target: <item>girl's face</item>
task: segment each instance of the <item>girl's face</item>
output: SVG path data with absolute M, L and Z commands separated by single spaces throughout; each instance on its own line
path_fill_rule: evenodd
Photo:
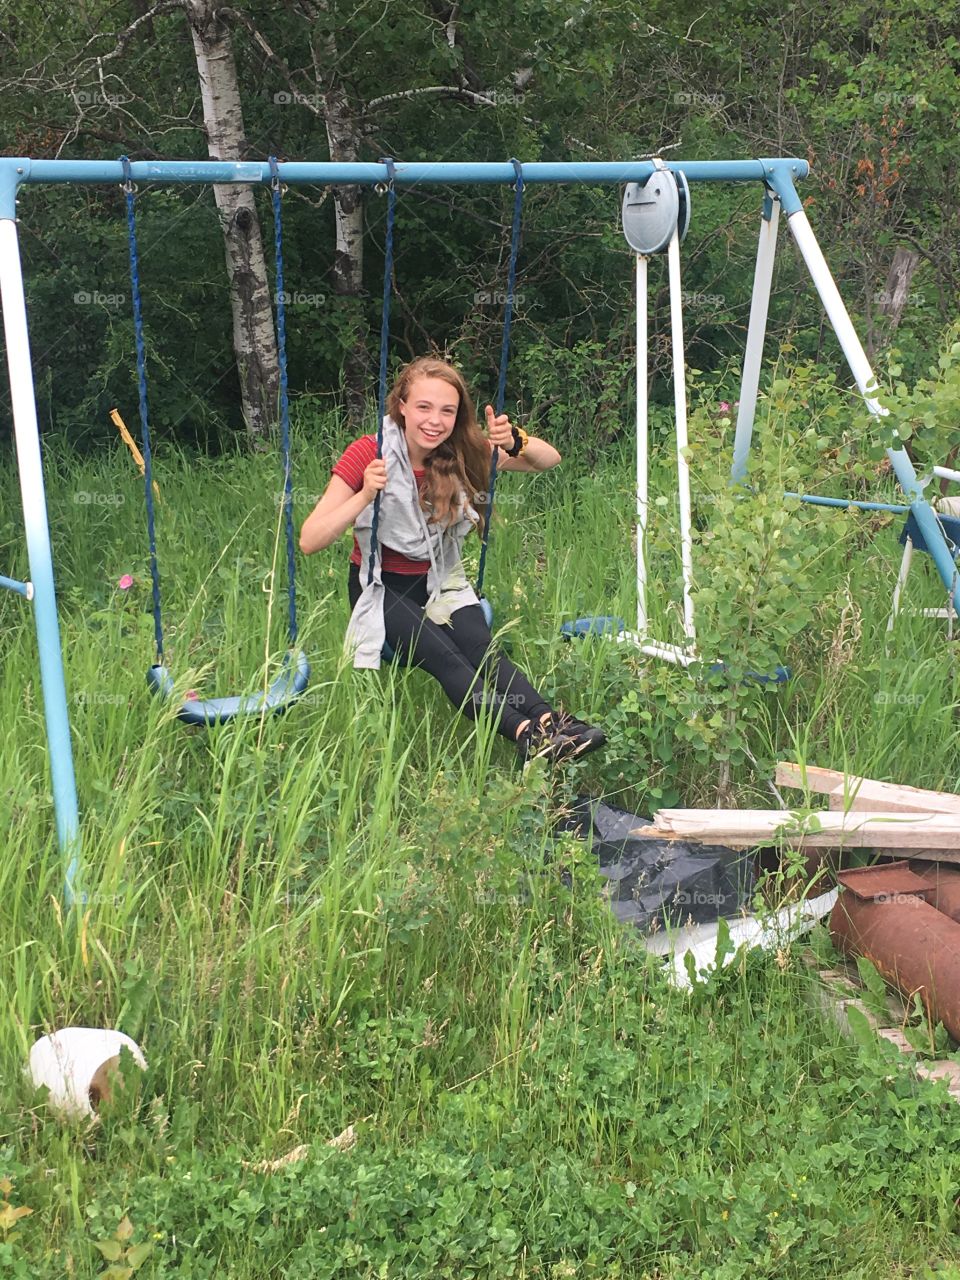
M 442 378 L 422 376 L 414 379 L 409 386 L 406 398 L 401 401 L 407 445 L 412 457 L 420 458 L 428 454 L 451 435 L 455 425 L 459 404 L 459 392 Z

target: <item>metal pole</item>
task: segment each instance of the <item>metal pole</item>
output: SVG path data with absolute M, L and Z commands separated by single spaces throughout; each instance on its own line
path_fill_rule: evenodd
M 679 234 L 675 229 L 668 250 L 672 349 L 678 471 L 678 496 L 679 500 L 684 631 L 692 647 L 695 643 L 694 609 L 691 592 L 693 576 L 692 557 L 692 523 L 689 466 L 686 455 L 688 446 L 686 394 L 679 245 Z
M 851 507 L 859 510 L 872 511 L 879 511 L 896 514 L 906 514 L 911 508 L 901 504 L 895 504 L 828 497 L 816 495 L 806 495 L 789 491 L 784 493 L 784 498 L 794 498 L 806 504 L 847 509 Z
M 809 174 L 809 164 L 803 159 L 789 157 L 734 161 L 650 161 L 532 162 L 524 164 L 524 183 L 622 183 L 647 181 L 657 167 L 683 172 L 689 181 L 756 181 L 787 186 Z M 514 183 L 516 174 L 511 162 L 396 162 L 392 176 L 384 163 L 292 162 L 280 163 L 276 174 L 282 183 L 373 185 L 393 178 L 397 184 L 492 183 Z M 7 197 L 6 188 L 17 183 L 121 183 L 125 176 L 120 160 L 34 160 L 27 158 L 0 158 L 0 205 Z M 269 161 L 167 161 L 143 160 L 132 162 L 130 176 L 135 183 L 167 181 L 182 183 L 269 183 L 272 177 Z
M 0 291 L 23 511 L 31 580 L 34 593 L 33 601 L 58 841 L 65 863 L 65 897 L 68 907 L 74 904 L 80 852 L 78 807 L 53 572 L 52 555 L 43 477 L 21 265 L 15 220 L 0 218 Z
M 639 253 L 636 257 L 636 365 L 637 505 L 637 630 L 641 636 L 647 631 L 645 542 L 648 516 L 648 316 L 647 259 Z
M 879 389 L 875 376 L 844 305 L 812 229 L 801 208 L 791 213 L 788 220 L 791 231 L 804 259 L 867 407 L 877 417 L 886 416 L 886 411 L 875 397 Z M 910 500 L 910 506 L 943 582 L 951 596 L 954 607 L 960 615 L 960 584 L 955 563 L 934 510 L 925 500 L 912 463 L 904 448 L 886 450 L 902 489 Z
M 780 209 L 780 200 L 766 196 L 759 238 L 738 411 L 730 483 L 737 484 L 745 478 L 753 431 L 776 249 Z

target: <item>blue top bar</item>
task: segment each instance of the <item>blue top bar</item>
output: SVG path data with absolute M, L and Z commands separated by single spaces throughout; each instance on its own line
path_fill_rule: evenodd
M 132 161 L 131 169 L 133 181 L 204 183 L 262 183 L 270 181 L 269 162 L 175 161 Z M 590 183 L 613 184 L 647 180 L 656 166 L 648 160 L 609 162 L 532 162 L 523 164 L 523 183 Z M 71 183 L 122 182 L 124 172 L 119 161 L 0 159 L 6 180 L 13 169 L 16 183 Z M 806 177 L 810 169 L 807 161 L 795 158 L 728 161 L 666 161 L 667 169 L 683 172 L 690 181 L 769 181 L 776 175 L 794 179 Z M 437 162 L 396 162 L 395 179 L 398 184 L 433 183 L 512 183 L 516 176 L 510 161 L 487 163 Z M 379 163 L 287 162 L 279 165 L 279 176 L 284 183 L 332 183 L 373 184 L 387 181 L 387 166 Z

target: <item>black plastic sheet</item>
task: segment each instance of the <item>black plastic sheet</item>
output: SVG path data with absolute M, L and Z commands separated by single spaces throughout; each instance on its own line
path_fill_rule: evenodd
M 621 810 L 589 797 L 578 797 L 560 829 L 590 842 L 606 884 L 605 892 L 615 916 L 647 933 L 658 927 L 708 922 L 737 915 L 751 904 L 756 880 L 753 855 L 741 849 L 676 841 L 639 840 L 630 836 L 631 829 L 650 824 L 653 819 Z

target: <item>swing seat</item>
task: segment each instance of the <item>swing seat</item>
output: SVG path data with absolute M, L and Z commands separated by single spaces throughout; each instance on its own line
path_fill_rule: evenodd
M 748 671 L 744 673 L 743 679 L 745 683 L 751 683 L 764 686 L 771 685 L 780 685 L 785 683 L 791 678 L 792 672 L 790 668 L 778 664 L 772 673 L 766 674 L 753 671 Z M 718 662 L 710 665 L 710 674 L 723 674 L 727 671 L 726 664 Z
M 303 651 L 289 651 L 284 658 L 280 672 L 267 691 L 233 697 L 205 699 L 185 699 L 177 714 L 178 719 L 189 725 L 205 727 L 226 723 L 239 716 L 283 712 L 302 695 L 308 684 L 311 669 Z M 165 666 L 153 665 L 147 673 L 147 683 L 153 693 L 165 699 L 173 698 L 174 680 Z
M 898 541 L 904 549 L 897 581 L 894 589 L 890 615 L 887 625 L 887 632 L 892 631 L 900 609 L 901 596 L 910 572 L 914 553 L 931 554 L 927 541 L 912 509 L 908 514 Z M 960 569 L 960 499 L 953 497 L 939 500 L 936 518 L 947 542 L 950 554 Z M 926 608 L 919 611 L 921 616 L 950 620 L 955 617 L 951 597 L 946 608 Z
M 489 600 L 485 597 L 481 597 L 479 603 L 487 626 L 492 632 L 494 619 L 493 608 Z M 398 662 L 397 656 L 390 643 L 385 641 L 381 651 L 381 660 L 386 663 Z
M 589 636 L 598 636 L 606 638 L 617 638 L 627 629 L 623 618 L 610 615 L 588 616 L 561 624 L 560 632 L 563 638 L 567 640 Z M 744 674 L 744 682 L 762 685 L 778 685 L 786 683 L 792 675 L 790 668 L 778 665 L 771 674 L 749 671 Z M 725 663 L 720 662 L 711 664 L 710 669 L 711 674 L 723 674 L 726 670 Z
M 625 630 L 626 625 L 623 618 L 606 615 L 586 617 L 563 623 L 560 629 L 561 635 L 567 639 L 577 638 L 589 635 L 607 635 L 614 636 Z

